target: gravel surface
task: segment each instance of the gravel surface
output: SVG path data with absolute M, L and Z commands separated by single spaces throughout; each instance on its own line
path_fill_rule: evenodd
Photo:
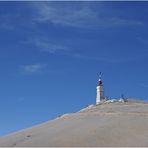
M 18 147 L 25 146 L 36 147 L 38 146 L 43 147 L 45 146 L 56 147 L 60 146 L 65 147 L 69 146 L 70 147 L 81 147 L 90 146 L 101 147 L 106 146 L 106 147 L 110 146 L 114 147 L 118 146 L 119 147 L 126 147 L 126 146 L 130 147 L 134 146 L 139 147 L 144 147 L 144 146 L 148 147 L 148 104 L 141 102 L 132 101 L 125 103 L 111 103 L 107 104 L 93 105 L 82 110 L 76 113 L 66 114 L 58 118 L 30 128 L 22 130 L 0 138 L 0 146 L 20 146 Z

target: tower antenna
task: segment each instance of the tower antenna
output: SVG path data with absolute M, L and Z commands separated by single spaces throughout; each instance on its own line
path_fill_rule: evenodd
M 100 81 L 101 79 L 101 77 L 102 73 L 100 71 L 99 76 Z

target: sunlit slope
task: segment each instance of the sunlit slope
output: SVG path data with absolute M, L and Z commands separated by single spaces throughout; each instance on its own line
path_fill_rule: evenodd
M 77 146 L 75 147 L 84 146 L 148 146 L 148 103 L 136 102 L 132 101 L 125 103 L 115 103 L 103 104 L 86 108 L 76 113 L 63 115 L 62 117 L 56 119 L 36 126 L 28 129 L 23 130 L 13 134 L 0 138 L 0 146 L 61 146 L 65 147 L 68 146 Z

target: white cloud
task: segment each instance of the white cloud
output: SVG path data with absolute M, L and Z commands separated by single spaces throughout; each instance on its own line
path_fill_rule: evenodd
M 105 2 L 96 2 L 96 3 L 98 7 L 98 9 L 93 9 L 92 4 L 94 7 L 95 3 L 95 2 L 90 2 L 86 1 L 82 2 L 70 2 L 46 1 L 40 1 L 38 2 L 28 2 L 27 5 L 24 5 L 30 12 L 28 16 L 24 17 L 22 12 L 15 14 L 17 13 L 1 14 L 0 17 L 1 21 L 0 26 L 0 28 L 9 29 L 9 30 L 21 28 L 23 25 L 23 30 L 25 26 L 33 27 L 35 23 L 36 24 L 41 23 L 51 23 L 55 25 L 59 25 L 64 26 L 81 28 L 90 29 L 98 29 L 114 27 L 119 26 L 127 26 L 132 25 L 143 26 L 144 23 L 142 21 L 133 19 L 128 20 L 118 15 L 116 10 L 115 14 L 112 10 L 112 7 L 108 7 L 103 3 Z
M 59 45 L 60 44 L 51 43 L 47 40 L 36 40 L 35 42 L 34 40 L 34 45 L 41 51 L 50 52 L 48 53 L 53 53 L 62 51 L 66 51 L 69 49 L 65 46 Z
M 65 46 L 62 42 L 61 44 L 57 41 L 50 41 L 50 39 L 48 37 L 44 36 L 40 37 L 33 37 L 28 39 L 28 40 L 20 42 L 24 45 L 28 47 L 28 45 L 32 45 L 30 46 L 32 47 L 37 51 L 48 54 L 64 55 L 71 56 L 69 55 L 73 54 L 73 49 L 72 49 L 66 45 Z M 45 67 L 46 65 L 42 64 L 44 65 L 37 64 L 33 64 L 35 65 L 28 65 L 23 67 L 24 70 L 30 72 L 28 71 L 32 72 L 37 71 L 37 70 Z M 30 49 L 29 47 L 28 49 Z
M 122 18 L 111 12 L 111 15 L 110 12 L 112 10 L 108 10 L 104 4 L 100 2 L 99 5 L 98 10 L 94 10 L 91 6 L 91 3 L 85 2 L 81 3 L 81 5 L 79 6 L 77 6 L 78 4 L 70 2 L 69 3 L 49 2 L 43 2 L 41 3 L 33 3 L 33 9 L 34 7 L 36 13 L 34 13 L 34 21 L 38 23 L 52 23 L 56 25 L 67 26 L 73 27 L 88 28 L 95 29 L 112 27 L 128 25 L 142 25 L 144 24 L 140 21 L 134 20 L 129 20 Z
M 139 37 L 141 36 L 137 37 L 137 41 L 145 45 L 148 45 L 148 39 L 147 38 Z
M 70 47 L 62 45 L 50 43 L 50 42 L 46 37 L 42 38 L 44 37 L 36 39 L 35 38 L 26 42 L 23 43 L 26 44 L 30 44 L 34 46 L 41 52 L 45 52 L 49 54 L 57 54 L 72 57 L 70 58 L 74 58 L 82 60 L 96 61 L 108 63 L 123 63 L 135 61 L 140 60 L 142 59 L 138 57 L 116 57 L 116 58 L 105 56 L 107 57 L 101 57 L 103 56 L 97 57 L 99 56 L 94 56 L 86 55 L 85 52 L 79 52 L 80 50 L 73 49 L 73 47 Z M 47 65 L 43 64 L 36 64 L 32 65 L 28 65 L 23 67 L 24 70 L 30 72 L 35 72 L 39 71 L 45 67 Z
M 148 84 L 144 83 L 142 83 L 139 84 L 141 87 L 148 88 Z
M 27 40 L 29 41 L 25 41 L 21 42 L 25 45 L 27 44 L 27 45 L 29 44 L 33 46 L 37 49 L 42 52 L 47 52 L 51 54 L 54 54 L 58 52 L 68 52 L 70 49 L 66 46 L 59 43 L 56 43 L 59 41 L 55 41 L 53 42 L 48 39 L 48 37 L 44 37 L 46 36 L 42 37 L 36 37 L 36 38 L 34 37 Z
M 75 53 L 71 54 L 66 54 L 68 55 L 75 58 L 85 60 L 95 61 L 99 62 L 112 63 L 112 64 L 119 63 L 123 63 L 135 61 L 140 60 L 140 58 L 134 57 L 113 57 L 115 58 L 111 57 L 113 58 L 109 57 L 105 57 L 99 56 L 101 57 L 89 56 L 87 54 L 87 56 L 83 54 L 78 54 Z
M 25 65 L 20 68 L 22 68 L 24 72 L 29 73 L 33 73 L 40 72 L 48 65 L 44 64 L 33 64 L 29 65 Z
M 0 28 L 8 30 L 13 30 L 15 27 L 16 26 L 15 21 L 20 19 L 20 15 L 16 14 L 18 15 L 8 14 L 0 14 L 0 18 L 1 22 L 0 24 Z
M 91 24 L 89 23 L 93 22 L 92 23 L 97 20 L 96 14 L 88 8 L 84 8 L 77 10 L 72 9 L 64 7 L 60 7 L 59 9 L 55 6 L 48 5 L 47 3 L 39 6 L 38 9 L 39 14 L 36 19 L 36 21 L 41 22 L 51 22 L 51 23 L 65 26 L 80 27 L 84 27 Z M 85 23 L 85 26 L 84 25 Z

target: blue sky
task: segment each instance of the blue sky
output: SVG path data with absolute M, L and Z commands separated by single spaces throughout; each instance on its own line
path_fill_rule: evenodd
M 0 5 L 0 84 L 0 136 L 47 121 L 65 113 L 76 112 L 90 104 L 94 104 L 96 96 L 96 87 L 100 70 L 103 74 L 103 79 L 105 90 L 106 97 L 119 98 L 123 93 L 125 97 L 133 98 L 148 99 L 147 88 L 148 90 L 148 70 L 147 66 L 148 60 L 148 21 L 147 17 L 148 11 L 148 2 L 89 2 L 40 2 L 2 2 L 1 0 Z

